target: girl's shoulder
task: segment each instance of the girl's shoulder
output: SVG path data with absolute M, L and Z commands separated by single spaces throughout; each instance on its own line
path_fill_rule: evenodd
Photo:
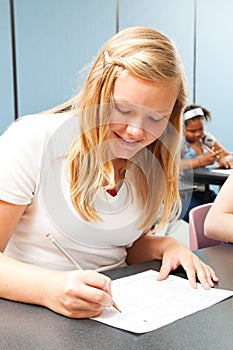
M 31 114 L 25 115 L 19 118 L 11 124 L 9 128 L 17 129 L 21 129 L 25 131 L 30 130 L 31 132 L 36 130 L 41 132 L 42 130 L 49 131 L 53 132 L 70 118 L 73 117 L 69 114 L 61 113 L 59 114 Z
M 67 113 L 61 113 L 59 114 L 38 114 L 26 115 L 21 117 L 12 123 L 5 132 L 1 135 L 0 140 L 0 144 L 13 140 L 18 144 L 22 144 L 30 142 L 36 141 L 42 142 L 50 139 L 52 135 L 56 134 L 60 129 L 63 134 L 71 133 L 74 129 L 77 136 L 77 131 L 79 128 L 77 118 Z
M 187 140 L 185 138 L 182 140 L 181 147 L 181 157 L 184 158 L 190 151 L 190 146 Z
M 65 114 L 57 115 L 27 115 L 19 119 L 10 126 L 0 138 L 0 162 L 4 171 L 0 172 L 0 189 L 1 199 L 16 204 L 29 204 L 34 196 L 35 191 L 39 182 L 42 169 L 46 172 L 46 165 L 54 164 L 53 161 L 59 159 L 65 155 L 73 139 L 77 134 L 77 119 Z

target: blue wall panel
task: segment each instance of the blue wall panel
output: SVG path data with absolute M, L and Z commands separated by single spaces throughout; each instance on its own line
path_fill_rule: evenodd
M 215 135 L 220 142 L 224 146 L 229 150 L 233 151 L 232 130 L 233 111 L 232 107 L 233 95 L 233 2 L 229 0 L 198 0 L 197 13 L 197 97 L 196 101 L 204 106 L 212 112 L 213 119 L 211 123 L 206 124 L 206 128 Z
M 137 26 L 139 25 L 151 27 L 161 31 L 172 39 L 175 43 L 181 54 L 185 69 L 187 79 L 189 94 L 189 99 L 192 100 L 193 86 L 193 59 L 194 51 L 193 53 L 194 41 L 194 0 L 135 0 L 119 0 L 119 25 L 120 29 L 130 26 Z
M 63 102 L 76 92 L 77 88 L 78 73 L 83 66 L 92 60 L 100 46 L 115 33 L 116 25 L 116 8 L 117 0 L 48 0 L 33 1 L 29 0 L 15 0 L 16 60 L 17 60 L 18 96 L 19 115 L 38 112 Z M 182 56 L 186 73 L 189 91 L 189 102 L 193 101 L 194 47 L 194 15 L 195 1 L 197 5 L 197 26 L 196 89 L 196 102 L 204 105 L 213 113 L 213 121 L 208 125 L 208 129 L 215 134 L 221 143 L 233 151 L 231 127 L 232 123 L 233 75 L 232 67 L 233 53 L 233 2 L 228 0 L 119 0 L 119 30 L 129 26 L 142 25 L 153 27 L 163 32 L 172 38 L 180 51 Z M 10 13 L 10 0 L 0 0 L 0 133 L 14 120 L 14 109 Z
M 77 86 L 77 76 L 80 69 L 91 60 L 101 45 L 110 37 L 115 33 L 116 23 L 116 17 L 115 0 L 91 0 L 87 1 L 79 0 L 42 0 L 38 1 L 24 0 L 16 1 L 15 8 L 16 43 L 18 75 L 19 107 L 19 115 L 37 112 L 46 109 L 63 102 L 69 98 L 76 92 Z
M 14 112 L 13 89 L 13 85 L 12 62 L 11 41 L 10 18 L 10 9 L 8 0 L 0 0 L 0 63 L 0 134 L 4 131 L 9 124 L 14 120 Z

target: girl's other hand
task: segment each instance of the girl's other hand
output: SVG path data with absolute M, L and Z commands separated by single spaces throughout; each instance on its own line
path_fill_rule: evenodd
M 233 154 L 229 154 L 223 157 L 219 160 L 219 167 L 222 168 L 226 168 L 228 169 L 233 168 Z
M 177 268 L 181 265 L 186 272 L 188 279 L 190 283 L 193 288 L 197 288 L 196 277 L 200 282 L 204 289 L 209 289 L 214 286 L 214 282 L 218 282 L 218 278 L 212 268 L 203 262 L 190 250 L 177 241 L 172 240 L 166 247 L 164 251 L 161 268 L 157 280 L 161 280 L 166 279 L 169 273 Z

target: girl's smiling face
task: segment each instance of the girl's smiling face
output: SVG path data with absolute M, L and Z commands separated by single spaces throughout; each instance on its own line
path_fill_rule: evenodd
M 114 100 L 114 107 L 110 119 L 110 127 L 108 139 L 115 142 L 110 142 L 110 148 L 115 158 L 129 159 L 134 155 L 142 148 L 152 144 L 165 130 L 176 101 L 178 93 L 178 86 L 177 81 L 150 81 L 139 78 L 127 72 L 122 72 L 117 78 L 115 83 L 113 96 Z

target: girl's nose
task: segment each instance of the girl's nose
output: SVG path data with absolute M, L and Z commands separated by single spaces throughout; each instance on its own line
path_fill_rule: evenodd
M 134 125 L 128 124 L 126 127 L 126 131 L 128 135 L 134 137 L 134 138 L 138 138 L 142 137 L 142 136 L 144 132 L 143 128 L 139 125 Z

